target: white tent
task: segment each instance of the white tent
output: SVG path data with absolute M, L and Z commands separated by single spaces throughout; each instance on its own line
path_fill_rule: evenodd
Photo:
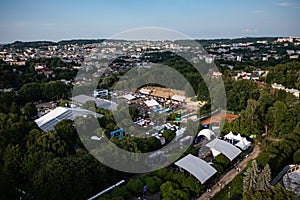
M 122 97 L 130 101 L 136 99 L 136 97 L 131 94 L 127 94 L 123 96 Z
M 246 138 L 242 138 L 242 140 L 241 140 L 236 144 L 234 145 L 236 146 L 243 150 L 246 150 L 248 148 L 250 148 L 248 147 L 252 144 L 251 143 L 249 140 L 248 142 Z
M 232 161 L 235 157 L 236 158 L 241 152 L 242 151 L 233 145 L 225 141 L 221 140 L 217 138 L 216 138 L 205 145 L 208 147 L 212 150 L 216 150 L 220 152 L 225 156 Z
M 198 179 L 201 183 L 202 184 L 204 183 L 217 172 L 217 170 L 203 160 L 197 157 L 190 154 L 175 163 L 177 166 L 184 169 L 190 173 Z
M 201 130 L 198 134 L 198 138 L 200 136 L 204 136 L 209 140 L 214 139 L 216 136 L 214 132 L 212 130 L 208 129 L 205 129 Z
M 58 107 L 53 110 L 39 118 L 35 120 L 35 123 L 44 131 L 53 130 L 55 125 L 59 122 L 63 120 L 68 119 L 74 120 L 76 118 L 74 117 L 80 116 L 93 115 L 99 118 L 103 117 L 103 115 L 93 112 L 89 110 L 82 109 L 76 108 Z
M 244 138 L 240 136 L 242 135 L 238 134 L 236 137 L 235 135 L 233 139 L 237 141 L 240 141 Z
M 156 100 L 152 99 L 153 100 L 148 100 L 144 102 L 148 107 L 159 106 L 159 104 Z
M 226 138 L 224 139 L 233 140 L 235 136 L 231 131 L 230 131 L 227 135 L 223 136 Z

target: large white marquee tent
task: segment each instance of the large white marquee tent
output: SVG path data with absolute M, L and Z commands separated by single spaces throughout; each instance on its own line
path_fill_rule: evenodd
M 175 163 L 177 166 L 184 169 L 197 178 L 201 183 L 202 184 L 204 183 L 217 172 L 217 170 L 203 160 L 197 157 L 190 154 Z
M 215 156 L 221 153 L 225 156 L 231 161 L 238 156 L 241 152 L 241 150 L 235 146 L 231 144 L 228 142 L 221 140 L 217 138 L 216 138 L 205 145 L 211 149 L 214 156 Z

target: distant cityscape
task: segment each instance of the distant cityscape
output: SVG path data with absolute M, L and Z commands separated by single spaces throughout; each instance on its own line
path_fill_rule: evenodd
M 57 43 L 44 41 L 45 42 L 17 42 L 0 46 L 0 59 L 2 59 L 9 64 L 14 65 L 24 65 L 26 60 L 32 59 L 57 57 L 66 62 L 74 62 L 80 64 L 83 62 L 84 58 L 89 56 L 95 49 L 101 47 L 102 51 L 101 53 L 105 53 L 108 56 L 113 53 L 118 53 L 118 51 L 126 51 L 130 57 L 140 58 L 145 51 L 157 51 L 162 52 L 166 50 L 174 50 L 175 52 L 186 51 L 190 50 L 190 48 L 180 45 L 180 41 L 125 41 L 95 40 L 73 40 L 68 41 L 62 41 Z M 287 56 L 289 59 L 298 59 L 300 52 L 296 47 L 300 45 L 300 37 L 277 38 L 273 38 L 241 38 L 235 39 L 195 40 L 203 46 L 208 53 L 208 55 L 204 58 L 207 63 L 210 63 L 215 60 L 236 61 L 267 61 L 270 59 L 279 59 Z

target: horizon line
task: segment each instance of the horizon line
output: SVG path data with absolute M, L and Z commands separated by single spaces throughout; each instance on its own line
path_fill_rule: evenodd
M 189 40 L 189 39 L 185 38 L 181 38 L 170 40 L 172 39 L 133 39 L 115 38 L 67 38 L 69 39 L 51 40 L 44 39 L 30 40 L 16 40 L 12 42 L 0 42 L 0 45 L 4 45 L 11 44 L 18 42 L 24 42 L 22 43 L 31 42 L 49 42 L 58 43 L 63 41 L 82 40 L 104 40 L 111 41 L 115 40 L 132 41 L 172 41 L 185 40 Z M 223 37 L 203 38 L 190 38 L 191 41 L 192 40 L 222 40 L 227 39 L 232 40 L 237 39 L 256 38 L 300 38 L 300 36 L 267 36 L 264 35 L 260 36 L 247 36 L 227 37 Z

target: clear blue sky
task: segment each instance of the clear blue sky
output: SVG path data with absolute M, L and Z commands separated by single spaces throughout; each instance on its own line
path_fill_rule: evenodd
M 177 30 L 193 38 L 229 38 L 245 36 L 300 36 L 300 0 L 228 0 L 35 0 L 0 0 L 0 43 L 12 42 L 18 40 L 26 41 L 41 40 L 49 40 L 56 41 L 64 39 L 79 38 L 106 38 L 112 35 L 129 29 L 143 27 L 162 27 Z

